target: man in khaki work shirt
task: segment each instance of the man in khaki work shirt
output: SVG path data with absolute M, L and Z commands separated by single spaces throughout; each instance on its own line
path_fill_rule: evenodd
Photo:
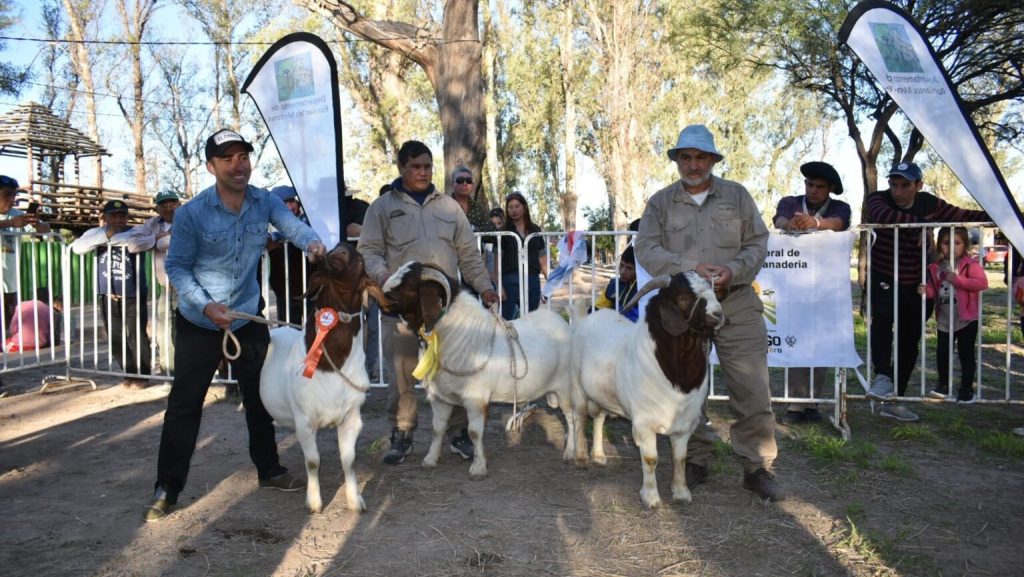
M 714 339 L 732 409 L 739 416 L 730 428 L 731 444 L 744 469 L 743 486 L 765 500 L 780 501 L 785 497 L 772 472 L 772 464 L 777 455 L 767 367 L 767 333 L 762 314 L 763 306 L 752 285 L 765 257 L 769 232 L 752 198 L 741 184 L 712 176 L 713 165 L 724 158 L 716 149 L 711 132 L 704 125 L 690 125 L 683 129 L 676 145 L 666 153 L 677 164 L 680 180 L 654 194 L 649 200 L 640 223 L 634 249 L 638 263 L 654 277 L 694 270 L 714 282 L 717 288 L 729 288 L 729 295 L 721 302 L 727 322 Z M 703 419 L 688 444 L 686 478 L 690 488 L 707 481 L 709 460 L 717 437 Z
M 463 278 L 481 297 L 487 305 L 498 301 L 469 222 L 463 210 L 453 198 L 436 189 L 432 183 L 432 153 L 422 142 L 408 141 L 401 146 L 398 155 L 399 178 L 367 209 L 358 248 L 364 258 L 368 274 L 384 287 L 389 276 L 410 260 L 435 265 L 451 278 L 457 278 L 460 270 Z M 384 314 L 382 318 L 383 355 L 393 364 L 386 407 L 393 424 L 390 449 L 383 458 L 385 464 L 400 464 L 412 451 L 412 435 L 417 425 L 418 408 L 412 373 L 418 361 L 418 338 L 394 315 Z M 450 450 L 466 459 L 473 458 L 473 445 L 467 433 L 467 417 L 464 407 L 456 407 L 449 420 L 449 431 L 461 431 L 451 438 Z

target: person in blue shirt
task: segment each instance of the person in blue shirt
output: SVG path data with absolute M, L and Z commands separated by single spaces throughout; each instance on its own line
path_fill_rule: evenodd
M 173 223 L 172 238 L 166 262 L 166 273 L 177 292 L 175 374 L 162 429 L 154 495 L 144 514 L 147 522 L 165 517 L 184 488 L 198 434 L 204 399 L 222 355 L 223 331 L 230 328 L 240 342 L 240 357 L 231 363 L 241 391 L 249 436 L 249 454 L 258 472 L 259 486 L 293 492 L 305 487 L 305 478 L 292 476 L 279 462 L 273 423 L 259 396 L 260 374 L 270 339 L 267 325 L 228 317 L 230 311 L 261 315 L 263 304 L 255 272 L 266 242 L 268 225 L 272 224 L 290 242 L 305 249 L 311 260 L 320 260 L 327 250 L 313 230 L 299 220 L 277 196 L 248 184 L 252 170 L 249 156 L 254 147 L 232 130 L 219 130 L 205 142 L 206 169 L 215 177 L 215 183 L 177 210 Z
M 635 259 L 633 247 L 629 245 L 621 255 L 618 270 L 618 277 L 611 280 L 594 304 L 594 309 L 613 308 L 632 322 L 636 322 L 639 315 L 639 307 L 635 305 L 627 311 L 623 309 L 637 293 L 637 279 L 635 265 Z

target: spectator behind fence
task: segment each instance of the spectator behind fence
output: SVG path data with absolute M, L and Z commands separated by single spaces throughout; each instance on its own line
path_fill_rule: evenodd
M 805 233 L 823 230 L 844 231 L 850 227 L 851 209 L 847 203 L 831 197 L 830 194 L 842 194 L 844 190 L 840 175 L 829 163 L 814 161 L 803 164 L 800 169 L 804 177 L 805 195 L 783 197 L 778 204 L 773 222 L 780 230 L 797 233 Z M 788 370 L 789 396 L 798 398 L 811 396 L 812 368 L 800 367 Z M 780 420 L 786 424 L 820 421 L 821 417 L 817 405 L 791 404 Z M 816 387 L 821 387 L 828 377 L 829 368 L 816 366 L 813 370 L 813 382 Z
M 369 206 L 358 248 L 365 258 L 367 273 L 383 287 L 390 276 L 406 263 L 412 261 L 435 266 L 450 277 L 457 278 L 459 272 L 488 305 L 498 301 L 467 218 L 455 200 L 435 189 L 433 183 L 433 158 L 430 149 L 420 141 L 406 141 L 400 148 L 398 154 L 399 177 Z M 386 407 L 392 426 L 389 450 L 384 454 L 383 463 L 400 464 L 413 451 L 413 433 L 418 425 L 418 410 L 413 373 L 419 357 L 418 337 L 395 315 L 384 315 L 381 327 L 384 355 L 392 370 Z M 448 422 L 450 432 L 459 431 L 459 436 L 451 435 L 450 449 L 465 459 L 473 458 L 473 445 L 467 431 L 467 416 L 464 408 L 456 406 Z
M 637 321 L 639 314 L 639 306 L 635 305 L 627 311 L 622 308 L 637 294 L 637 286 L 634 251 L 633 247 L 629 246 L 625 249 L 620 258 L 617 277 L 611 280 L 593 305 L 595 309 L 612 308 L 633 322 Z
M 493 225 L 495 230 L 501 229 L 504 225 L 505 214 L 503 209 L 499 207 L 491 209 L 489 217 Z
M 45 287 L 37 287 L 35 300 L 20 303 L 16 309 L 16 313 L 11 323 L 11 332 L 6 340 L 4 351 L 9 352 L 15 352 L 41 349 L 51 346 L 50 338 L 51 332 L 51 317 L 53 321 L 53 329 L 54 343 L 60 343 L 62 329 L 60 311 L 55 307 L 51 308 L 49 290 Z
M 917 289 L 923 280 L 922 249 L 927 250 L 930 237 L 920 228 L 900 228 L 898 246 L 893 228 L 875 229 L 875 240 L 870 252 L 871 282 L 869 303 L 871 354 L 876 376 L 865 396 L 883 402 L 878 415 L 907 422 L 916 421 L 919 417 L 904 406 L 889 402 L 897 396 L 903 397 L 916 363 L 923 322 L 921 311 L 921 297 Z M 990 219 L 984 211 L 963 209 L 950 204 L 927 192 L 923 192 L 923 172 L 914 162 L 903 162 L 893 167 L 888 176 L 889 189 L 872 193 L 868 196 L 866 222 L 876 224 L 903 224 L 945 222 L 985 222 Z M 894 271 L 894 264 L 898 260 L 900 268 Z M 893 357 L 894 340 L 896 352 L 895 361 Z M 895 324 L 897 310 L 900 320 Z
M 113 356 L 124 372 L 130 375 L 151 375 L 150 354 L 150 343 L 144 328 L 148 318 L 147 295 L 147 275 L 144 255 L 131 247 L 130 243 L 135 231 L 128 226 L 128 206 L 123 200 L 110 200 L 103 205 L 102 214 L 104 225 L 90 229 L 72 243 L 71 250 L 79 256 L 96 251 L 95 268 L 96 288 L 102 319 L 109 337 Z M 147 380 L 129 375 L 121 384 L 127 388 L 142 389 L 149 385 Z
M 260 375 L 271 338 L 266 324 L 230 317 L 231 312 L 262 315 L 263 303 L 255 269 L 265 247 L 268 225 L 272 224 L 291 242 L 306 249 L 311 259 L 321 258 L 327 252 L 314 231 L 300 221 L 279 199 L 267 191 L 248 185 L 252 170 L 249 156 L 254 147 L 232 130 L 219 130 L 207 139 L 205 147 L 206 168 L 216 181 L 177 211 L 166 266 L 168 276 L 178 293 L 176 369 L 164 416 L 153 497 L 144 512 L 147 523 L 166 517 L 185 485 L 198 436 L 206 394 L 221 359 L 225 331 L 230 328 L 237 340 L 238 359 L 230 362 L 242 395 L 248 434 L 249 457 L 256 466 L 259 487 L 290 491 L 302 490 L 305 479 L 293 476 L 279 462 L 274 425 L 260 398 Z
M 0 283 L 2 283 L 3 313 L 2 323 L 5 329 L 9 326 L 16 307 L 18 306 L 17 293 L 19 280 L 17 265 L 17 248 L 19 240 L 19 235 L 1 233 L 22 232 L 26 233 L 37 232 L 45 233 L 50 231 L 49 225 L 39 220 L 36 214 L 28 214 L 14 207 L 19 184 L 16 179 L 0 174 L 0 249 L 2 253 L 0 260 Z
M 730 397 L 730 405 L 737 417 L 730 430 L 732 448 L 744 468 L 743 487 L 763 499 L 778 501 L 786 498 L 773 473 L 773 463 L 777 456 L 767 360 L 767 331 L 763 315 L 763 304 L 753 288 L 753 282 L 765 259 L 769 232 L 751 195 L 741 184 L 713 176 L 712 167 L 725 157 L 717 151 L 712 133 L 703 125 L 689 125 L 682 130 L 675 146 L 666 153 L 676 165 L 680 179 L 650 197 L 643 214 L 634 246 L 638 263 L 653 277 L 695 271 L 715 285 L 716 289 L 728 289 L 728 296 L 720 300 L 727 323 L 713 339 L 722 368 L 724 383 Z M 687 483 L 691 488 L 708 480 L 710 460 L 718 437 L 703 420 L 689 440 L 685 473 Z
M 527 201 L 522 194 L 513 192 L 506 197 L 505 209 L 506 219 L 503 231 L 515 232 L 519 237 L 504 236 L 500 238 L 501 253 L 502 315 L 505 320 L 512 320 L 520 316 L 521 302 L 520 304 L 519 247 L 529 234 L 542 232 L 541 228 L 532 221 Z M 548 276 L 548 265 L 544 237 L 537 236 L 531 239 L 525 248 L 527 255 L 527 284 L 528 312 L 537 309 L 540 303 L 540 275 Z
M 167 252 L 170 244 L 174 215 L 180 204 L 180 197 L 173 191 L 167 190 L 158 193 L 154 199 L 157 215 L 146 220 L 141 226 L 133 228 L 128 242 L 129 252 L 140 252 L 152 250 L 154 275 L 164 294 L 154 305 L 156 309 L 156 323 L 150 332 L 150 338 L 156 340 L 161 370 L 173 375 L 174 367 L 173 363 L 174 351 L 175 329 L 170 313 L 177 308 L 177 296 L 173 286 L 169 283 L 165 268 Z
M 1019 325 L 1024 335 L 1024 277 L 1022 277 L 1017 279 L 1012 288 L 1015 302 L 1018 306 L 1018 311 L 1020 315 L 1019 321 Z
M 981 264 L 966 252 L 971 247 L 967 229 L 960 227 L 955 227 L 952 244 L 950 237 L 950 228 L 944 227 L 939 231 L 937 244 L 942 257 L 928 266 L 927 281 L 919 286 L 919 292 L 935 300 L 936 327 L 938 335 L 936 351 L 939 385 L 927 394 L 930 398 L 945 399 L 949 394 L 949 351 L 951 326 L 953 341 L 960 361 L 961 375 L 957 398 L 957 403 L 973 403 L 975 398 L 974 381 L 976 366 L 976 344 L 978 333 L 980 312 L 980 292 L 988 288 L 987 276 Z
M 304 293 L 309 270 L 304 268 L 304 257 L 302 248 L 284 242 L 284 236 L 281 232 L 275 231 L 270 233 L 267 249 L 269 258 L 269 283 L 277 304 L 277 319 L 295 324 L 303 324 L 304 301 L 301 297 Z M 303 210 L 294 187 L 284 185 L 275 187 L 271 192 L 284 203 L 294 216 L 308 226 L 309 222 Z

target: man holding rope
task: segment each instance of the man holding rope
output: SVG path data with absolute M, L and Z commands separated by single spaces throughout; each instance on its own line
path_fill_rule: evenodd
M 280 199 L 265 190 L 250 186 L 252 145 L 232 130 L 219 130 L 205 142 L 207 169 L 215 178 L 215 183 L 176 211 L 166 266 L 167 274 L 179 297 L 176 321 L 175 375 L 167 406 L 161 438 L 154 495 L 144 514 L 147 522 L 165 517 L 184 487 L 198 435 L 204 399 L 221 358 L 224 332 L 230 328 L 239 341 L 240 357 L 231 364 L 242 394 L 249 436 L 249 454 L 258 471 L 259 486 L 287 491 L 304 489 L 305 479 L 291 476 L 279 462 L 273 423 L 259 396 L 260 374 L 270 339 L 267 325 L 231 317 L 231 313 L 260 314 L 263 306 L 255 271 L 265 245 L 268 224 L 273 224 L 293 244 L 304 247 L 312 261 L 323 257 L 327 250 L 313 230 L 296 218 Z

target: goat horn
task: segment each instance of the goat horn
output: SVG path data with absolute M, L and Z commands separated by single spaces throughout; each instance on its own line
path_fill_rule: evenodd
M 421 275 L 421 280 L 429 280 L 439 283 L 442 287 L 445 293 L 445 299 L 444 306 L 446 307 L 451 304 L 451 293 L 449 283 L 447 277 L 442 273 L 436 269 L 429 267 L 423 267 Z
M 663 275 L 652 279 L 645 284 L 637 293 L 621 310 L 626 311 L 630 310 L 645 296 L 651 291 L 660 289 L 669 286 L 672 277 L 669 275 Z

